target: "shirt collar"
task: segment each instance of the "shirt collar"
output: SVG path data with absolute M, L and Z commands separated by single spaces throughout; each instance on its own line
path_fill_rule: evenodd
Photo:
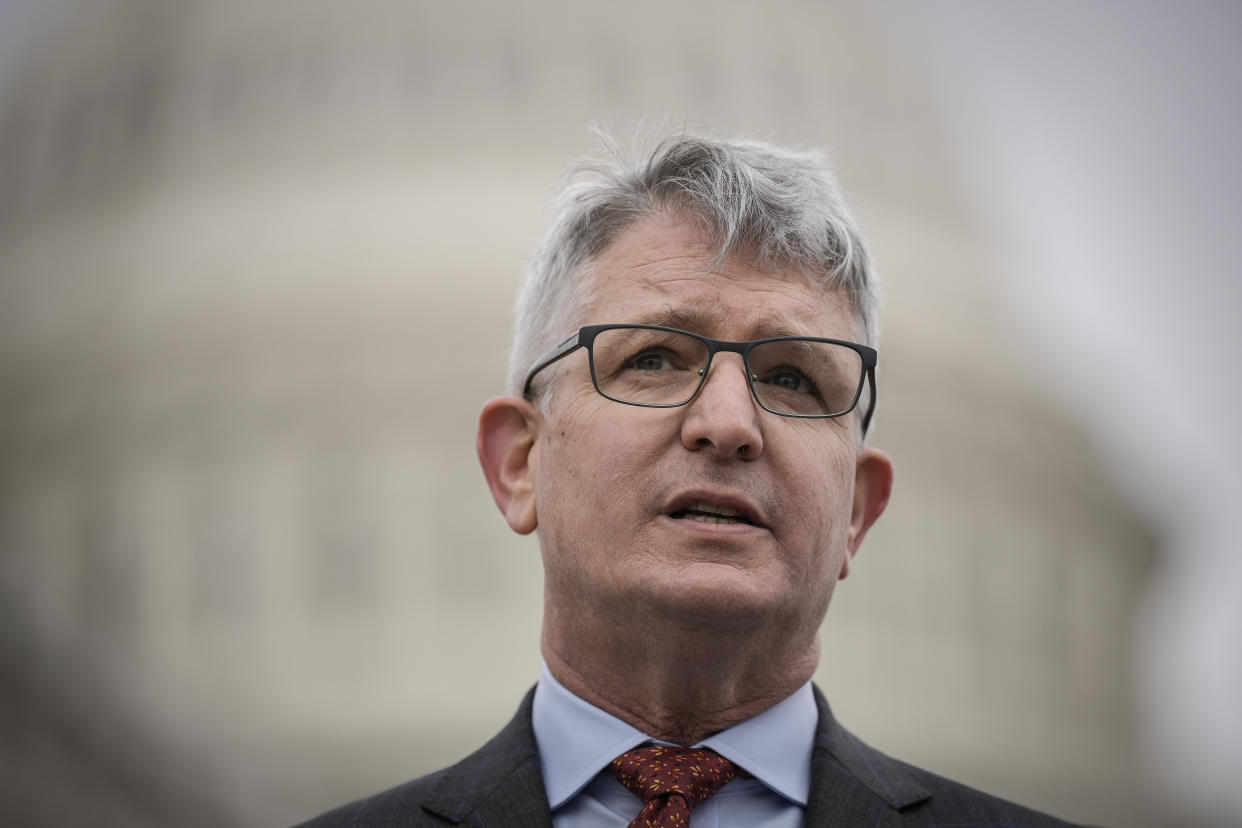
M 552 675 L 544 663 L 535 693 L 532 719 L 549 805 L 554 810 L 574 796 L 618 755 L 653 739 L 629 724 L 583 700 L 564 688 Z M 809 681 L 778 704 L 747 720 L 704 740 L 695 747 L 708 747 L 742 767 L 775 792 L 804 807 L 810 790 L 812 749 L 819 716 Z

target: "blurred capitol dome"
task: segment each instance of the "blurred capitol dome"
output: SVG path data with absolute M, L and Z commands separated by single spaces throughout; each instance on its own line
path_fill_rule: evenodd
M 514 537 L 496 514 L 473 455 L 475 416 L 486 397 L 503 392 L 510 301 L 565 168 L 594 149 L 585 125 L 603 117 L 627 137 L 646 117 L 831 149 L 886 280 L 877 442 L 896 457 L 896 497 L 830 612 L 819 679 L 845 722 L 875 745 L 935 770 L 1074 818 L 1144 824 L 1118 804 L 1133 787 L 1128 657 L 1129 618 L 1155 546 L 1097 470 L 1079 430 L 1029 383 L 994 281 L 1002 276 L 972 218 L 939 113 L 911 57 L 861 6 L 630 4 L 585 11 L 573 4 L 364 3 L 111 0 L 47 6 L 0 98 L 0 491 L 0 643 L 6 766 L 0 820 L 29 826 L 66 824 L 88 807 L 102 824 L 212 826 L 286 823 L 447 763 L 488 738 L 537 675 L 541 576 L 535 541 Z

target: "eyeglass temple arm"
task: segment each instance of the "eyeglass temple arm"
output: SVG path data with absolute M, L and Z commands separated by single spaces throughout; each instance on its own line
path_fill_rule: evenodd
M 870 397 L 867 412 L 863 419 L 862 428 L 862 432 L 864 436 L 867 434 L 876 406 L 876 389 L 875 368 L 870 366 L 867 370 L 870 393 Z
M 535 376 L 542 370 L 575 350 L 581 346 L 580 337 L 581 331 L 574 334 L 547 352 L 539 358 L 528 374 L 523 389 L 523 397 L 529 397 L 532 382 Z

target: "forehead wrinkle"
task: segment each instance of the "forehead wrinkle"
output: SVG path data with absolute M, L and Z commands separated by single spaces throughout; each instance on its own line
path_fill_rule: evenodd
M 626 318 L 592 318 L 583 322 L 655 324 L 684 329 L 705 335 L 725 327 L 754 331 L 746 336 L 808 335 L 856 338 L 853 331 L 822 331 L 824 315 L 843 309 L 855 328 L 854 314 L 847 299 L 801 270 L 759 268 L 738 251 L 716 265 L 711 264 L 712 249 L 698 228 L 663 217 L 641 221 L 618 236 L 593 261 L 587 316 L 596 317 L 607 309 L 600 306 L 603 292 L 626 294 L 622 284 L 628 282 L 638 296 L 644 291 L 662 307 Z M 721 298 L 729 286 L 743 284 L 745 298 L 739 303 L 735 294 L 727 307 Z M 659 232 L 672 229 L 672 236 Z

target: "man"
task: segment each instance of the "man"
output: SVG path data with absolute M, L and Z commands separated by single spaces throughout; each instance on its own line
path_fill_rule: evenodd
M 538 532 L 545 573 L 542 676 L 512 722 L 491 742 L 458 765 L 324 815 L 310 825 L 673 826 L 732 826 L 1062 825 L 1066 824 L 890 759 L 843 730 L 810 680 L 819 658 L 818 631 L 837 581 L 846 577 L 867 530 L 885 509 L 894 475 L 889 457 L 863 442 L 875 407 L 876 284 L 865 248 L 820 155 L 677 134 L 635 167 L 614 158 L 566 189 L 520 295 L 510 380 L 512 395 L 488 401 L 479 419 L 478 452 L 495 501 L 514 532 Z

